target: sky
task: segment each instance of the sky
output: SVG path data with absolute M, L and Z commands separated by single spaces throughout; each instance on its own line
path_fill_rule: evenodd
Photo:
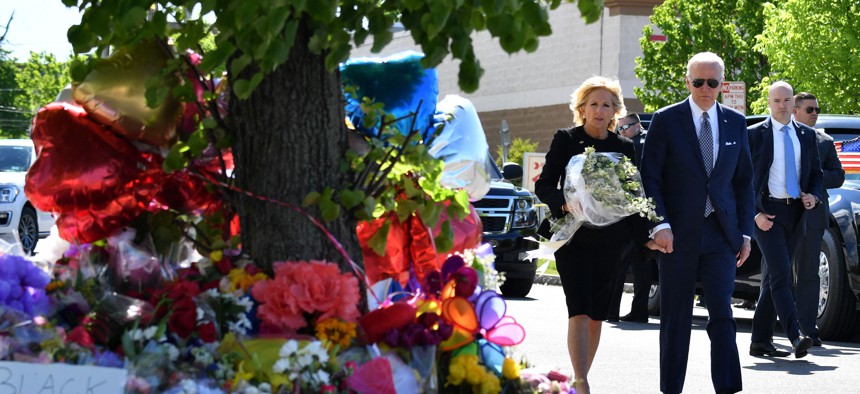
M 72 46 L 68 42 L 66 35 L 68 28 L 80 22 L 80 14 L 76 8 L 66 8 L 60 0 L 0 0 L 0 36 L 6 31 L 7 25 L 9 29 L 2 47 L 7 50 L 12 51 L 11 57 L 16 58 L 20 61 L 27 61 L 30 51 L 51 53 L 60 61 L 68 60 L 72 51 Z M 14 10 L 12 22 L 8 21 Z

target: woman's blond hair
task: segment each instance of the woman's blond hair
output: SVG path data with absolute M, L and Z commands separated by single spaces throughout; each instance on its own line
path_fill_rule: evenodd
M 574 125 L 579 126 L 584 125 L 587 120 L 584 117 L 584 108 L 588 95 L 594 91 L 600 89 L 608 90 L 613 96 L 613 103 L 615 107 L 615 115 L 608 125 L 608 130 L 614 131 L 617 123 L 617 119 L 626 115 L 626 107 L 623 102 L 622 90 L 619 81 L 614 78 L 609 78 L 601 76 L 594 76 L 584 81 L 571 95 L 571 99 L 570 108 L 574 116 Z

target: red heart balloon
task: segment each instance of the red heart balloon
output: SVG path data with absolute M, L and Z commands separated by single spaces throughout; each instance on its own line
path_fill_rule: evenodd
M 152 199 L 159 187 L 161 169 L 156 163 L 130 143 L 89 118 L 82 108 L 68 103 L 52 103 L 39 110 L 35 119 L 32 135 L 39 157 L 28 172 L 25 192 L 34 206 L 41 210 L 60 213 L 57 223 L 65 239 L 70 241 L 89 242 L 130 223 Z

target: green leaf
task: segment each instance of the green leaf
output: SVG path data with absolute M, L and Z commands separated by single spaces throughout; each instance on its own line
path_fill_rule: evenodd
M 318 204 L 320 200 L 322 195 L 318 192 L 314 191 L 309 193 L 308 193 L 304 198 L 302 202 L 302 207 L 306 208 L 312 205 Z
M 122 335 L 121 341 L 123 350 L 126 356 L 133 360 L 136 354 L 133 341 L 128 330 L 126 330 Z
M 453 244 L 454 236 L 453 231 L 451 227 L 450 221 L 446 221 L 441 224 L 441 232 L 434 239 L 435 244 L 437 253 L 445 253 L 449 251 L 453 248 Z
M 120 24 L 120 28 L 127 30 L 132 30 L 137 28 L 142 25 L 146 18 L 146 11 L 144 8 L 136 6 L 126 11 L 126 12 L 122 17 Z
M 365 197 L 364 191 L 360 190 L 352 190 L 346 189 L 341 191 L 340 192 L 340 198 L 341 202 L 348 211 L 362 204 Z
M 315 20 L 321 23 L 326 23 L 331 21 L 335 16 L 335 3 L 331 0 L 314 0 L 306 4 L 306 12 Z
M 385 221 L 381 228 L 369 239 L 369 244 L 375 253 L 380 256 L 384 256 L 385 254 L 387 243 L 387 239 L 390 227 L 391 221 Z
M 94 47 L 97 45 L 97 36 L 87 28 L 80 25 L 72 25 L 67 32 L 67 39 L 72 45 L 75 53 L 87 53 Z
M 262 80 L 263 76 L 261 72 L 257 72 L 252 76 L 251 80 L 243 79 L 239 79 L 234 82 L 232 88 L 238 98 L 243 99 L 247 99 L 253 92 L 256 87 Z
M 393 34 L 390 30 L 386 30 L 381 32 L 374 34 L 374 42 L 371 48 L 371 53 L 378 53 L 393 40 Z
M 483 73 L 483 70 L 477 60 L 473 58 L 471 59 L 465 59 L 461 62 L 458 75 L 459 87 L 465 92 L 470 93 L 476 91 L 479 86 L 479 80 Z
M 201 72 L 204 74 L 210 73 L 218 67 L 226 63 L 236 50 L 235 46 L 228 42 L 220 43 L 215 50 L 207 52 L 205 58 L 204 56 L 199 66 Z
M 187 143 L 190 149 L 191 155 L 194 157 L 200 157 L 205 149 L 209 146 L 209 141 L 206 134 L 203 130 L 197 130 L 190 135 Z
M 437 203 L 432 201 L 428 201 L 419 212 L 419 216 L 421 217 L 423 223 L 427 225 L 430 228 L 434 228 L 438 222 L 441 217 L 441 213 L 444 207 L 443 203 Z
M 187 167 L 188 162 L 183 153 L 187 148 L 184 143 L 180 142 L 172 146 L 167 156 L 164 161 L 163 166 L 164 171 L 169 173 Z
M 230 66 L 231 72 L 235 75 L 239 75 L 246 67 L 252 60 L 251 56 L 244 52 L 242 55 L 232 61 Z
M 319 205 L 323 220 L 329 222 L 337 218 L 340 214 L 340 205 L 334 202 L 331 197 L 332 197 L 333 190 L 330 188 L 326 188 L 319 202 Z

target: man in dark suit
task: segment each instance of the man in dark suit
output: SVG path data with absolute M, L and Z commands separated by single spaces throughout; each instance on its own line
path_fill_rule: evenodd
M 824 185 L 822 202 L 806 213 L 807 217 L 806 221 L 807 227 L 806 234 L 801 243 L 795 263 L 795 270 L 797 277 L 795 298 L 798 314 L 798 321 L 802 332 L 812 338 L 814 347 L 822 345 L 816 324 L 818 312 L 820 286 L 819 269 L 822 238 L 828 225 L 828 215 L 829 209 L 827 189 L 840 188 L 845 181 L 845 172 L 838 157 L 832 138 L 823 131 L 816 129 L 816 139 L 822 168 Z M 794 96 L 793 114 L 796 121 L 811 127 L 815 127 L 820 109 L 817 99 L 812 93 L 802 92 Z
M 647 323 L 649 318 L 647 302 L 651 284 L 651 274 L 649 262 L 650 253 L 637 245 L 631 243 L 629 251 L 625 257 L 613 290 L 608 321 L 618 321 L 620 305 L 628 267 L 631 269 L 633 277 L 633 298 L 630 311 L 627 315 L 620 317 L 621 321 L 637 323 Z M 632 140 L 634 144 L 636 163 L 637 167 L 640 166 L 645 135 L 643 131 L 640 118 L 637 113 L 632 112 L 618 120 L 616 130 L 618 134 Z
M 812 339 L 802 334 L 798 322 L 797 310 L 791 289 L 792 283 L 791 259 L 798 243 L 807 229 L 804 211 L 813 209 L 820 202 L 823 195 L 823 181 L 815 130 L 805 125 L 792 121 L 793 93 L 791 86 L 785 82 L 779 81 L 771 85 L 768 94 L 768 101 L 771 117 L 760 123 L 749 127 L 748 131 L 754 167 L 754 188 L 757 213 L 755 219 L 756 224 L 755 237 L 763 256 L 761 290 L 753 320 L 750 354 L 756 356 L 785 356 L 784 352 L 776 350 L 772 342 L 775 310 L 792 346 L 792 351 L 796 358 L 804 357 L 813 343 Z
M 654 199 L 657 214 L 663 216 L 663 221 L 652 229 L 649 247 L 663 252 L 657 257 L 661 290 L 660 362 L 661 391 L 665 393 L 680 393 L 683 389 L 690 342 L 694 293 L 697 280 L 701 281 L 709 314 L 707 329 L 711 342 L 711 372 L 714 389 L 718 393 L 733 393 L 742 390 L 741 372 L 736 341 L 736 324 L 733 318 L 731 304 L 736 267 L 744 263 L 750 252 L 750 240 L 753 230 L 754 205 L 752 187 L 752 168 L 744 115 L 716 102 L 724 74 L 724 61 L 714 53 L 705 52 L 694 55 L 687 64 L 686 85 L 691 94 L 686 100 L 661 109 L 654 113 L 649 129 L 642 160 L 643 183 L 646 195 Z

